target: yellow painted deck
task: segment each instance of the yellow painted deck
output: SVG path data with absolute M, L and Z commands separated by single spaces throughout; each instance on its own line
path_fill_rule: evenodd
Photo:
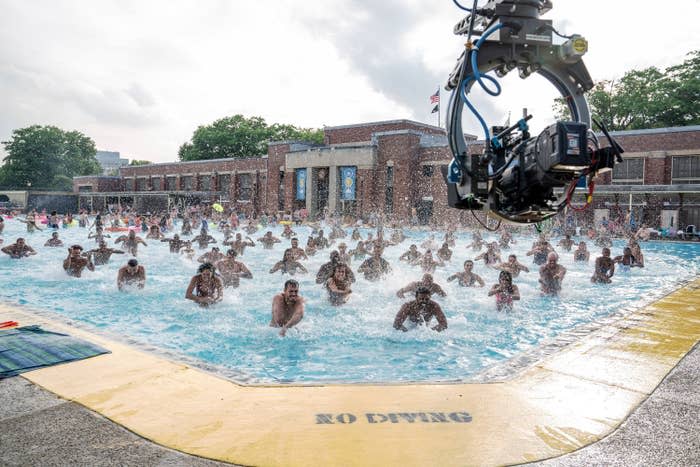
M 509 381 L 489 384 L 328 385 L 316 386 L 242 386 L 191 367 L 164 359 L 16 309 L 0 306 L 0 320 L 18 320 L 22 325 L 39 324 L 48 329 L 62 329 L 109 348 L 114 353 L 25 373 L 24 377 L 66 399 L 75 401 L 159 444 L 204 457 L 248 465 L 361 465 L 497 465 L 519 463 L 561 455 L 596 441 L 615 429 L 692 347 L 700 338 L 700 279 L 696 279 L 672 294 L 599 330 L 524 371 Z

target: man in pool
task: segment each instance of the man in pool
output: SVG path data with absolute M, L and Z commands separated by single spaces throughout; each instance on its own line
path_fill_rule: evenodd
M 123 291 L 126 286 L 136 285 L 140 289 L 144 289 L 146 278 L 145 268 L 141 265 L 139 265 L 137 259 L 131 258 L 126 265 L 120 268 L 118 272 L 117 280 L 118 290 Z
M 428 325 L 434 316 L 439 323 L 431 329 L 440 332 L 448 327 L 446 318 L 439 304 L 430 299 L 431 294 L 429 289 L 425 287 L 419 287 L 415 293 L 415 300 L 407 303 L 403 304 L 395 318 L 393 325 L 395 329 L 407 332 L 408 328 L 403 324 L 407 319 L 414 325 Z
M 574 261 L 579 262 L 588 262 L 590 254 L 588 250 L 584 241 L 581 241 L 578 246 L 578 247 L 574 252 Z
M 479 287 L 483 287 L 485 284 L 482 278 L 478 275 L 472 271 L 474 264 L 472 260 L 466 260 L 463 264 L 464 271 L 456 273 L 448 277 L 446 281 L 450 282 L 456 279 L 458 280 L 458 284 L 463 287 L 474 287 L 477 283 Z
M 371 257 L 365 260 L 358 269 L 358 272 L 362 272 L 366 280 L 371 281 L 377 281 L 390 272 L 391 272 L 391 265 L 381 256 L 384 250 L 380 247 L 375 247 Z
M 211 235 L 209 235 L 206 229 L 201 229 L 200 234 L 194 237 L 191 241 L 197 243 L 200 249 L 206 249 L 210 243 L 218 243 Z
M 398 257 L 400 261 L 406 261 L 410 264 L 414 264 L 418 262 L 418 260 L 422 257 L 421 253 L 417 250 L 417 245 L 412 244 L 408 247 L 410 248 Z
M 221 253 L 218 247 L 212 247 L 211 251 L 207 252 L 200 256 L 197 260 L 200 263 L 204 263 L 208 262 L 212 264 L 216 264 L 219 261 L 225 258 L 225 254 Z
M 299 242 L 296 237 L 291 239 L 291 247 L 289 248 L 292 252 L 293 258 L 295 261 L 299 261 L 300 259 L 304 259 L 308 260 L 308 257 L 304 250 L 299 246 Z
M 82 253 L 83 251 L 83 247 L 79 245 L 73 245 L 67 249 L 69 253 L 67 258 L 63 262 L 63 269 L 66 271 L 68 275 L 75 277 L 81 277 L 82 271 L 87 267 L 89 271 L 94 271 L 95 268 L 90 256 L 85 257 Z
M 137 256 L 138 245 L 139 243 L 148 246 L 144 240 L 137 236 L 135 230 L 130 230 L 128 235 L 123 235 L 119 237 L 115 240 L 115 244 L 123 243 L 127 250 L 129 254 L 133 256 Z
M 4 247 L 0 250 L 10 256 L 11 258 L 16 259 L 29 256 L 36 255 L 37 253 L 35 250 L 25 243 L 25 239 L 20 237 L 21 238 L 17 238 L 15 243 L 8 245 Z
M 93 263 L 96 265 L 102 265 L 107 264 L 112 254 L 124 254 L 125 252 L 121 250 L 109 248 L 104 240 L 100 242 L 100 243 L 98 248 L 94 249 L 88 251 L 87 254 L 92 256 Z
M 478 261 L 481 259 L 483 259 L 486 266 L 494 267 L 498 264 L 501 263 L 501 259 L 500 255 L 496 249 L 498 245 L 496 242 L 491 242 L 487 244 L 487 250 L 474 258 L 474 261 Z
M 615 271 L 615 263 L 610 256 L 611 253 L 609 248 L 606 247 L 602 249 L 602 256 L 598 257 L 595 262 L 595 267 L 593 276 L 591 278 L 591 282 L 596 283 L 603 283 L 607 284 L 610 283 Z
M 226 257 L 217 262 L 216 266 L 219 270 L 224 287 L 232 287 L 237 288 L 240 284 L 240 278 L 252 279 L 253 275 L 244 263 L 236 260 L 237 252 L 233 249 L 229 249 L 227 252 Z
M 204 307 L 212 304 L 221 301 L 223 297 L 223 285 L 221 280 L 215 274 L 215 267 L 210 263 L 204 263 L 199 266 L 197 275 L 193 276 L 187 288 L 185 298 L 193 301 Z
M 286 249 L 283 255 L 283 259 L 275 264 L 269 271 L 270 274 L 274 273 L 279 270 L 281 270 L 283 274 L 288 273 L 294 275 L 297 271 L 297 270 L 307 274 L 308 270 L 301 264 L 293 259 L 293 255 L 291 249 Z
M 270 324 L 271 327 L 280 327 L 279 336 L 285 336 L 288 329 L 296 325 L 302 320 L 304 313 L 304 299 L 299 294 L 299 283 L 292 279 L 288 279 L 284 285 L 284 291 L 274 296 L 272 303 L 272 318 Z
M 272 231 L 268 231 L 263 235 L 265 236 L 258 238 L 258 242 L 262 244 L 264 249 L 268 249 L 269 250 L 273 249 L 274 244 L 276 243 L 280 243 L 282 241 L 278 238 L 272 235 Z
M 400 298 L 404 299 L 404 294 L 410 292 L 414 292 L 420 288 L 426 288 L 430 291 L 431 295 L 434 294 L 440 295 L 441 297 L 445 297 L 447 295 L 440 285 L 434 282 L 433 274 L 425 273 L 420 281 L 415 281 L 410 283 L 406 286 L 397 291 L 396 295 Z
M 332 277 L 337 266 L 343 264 L 340 259 L 340 255 L 337 250 L 333 250 L 330 254 L 330 261 L 322 265 L 319 270 L 316 277 L 316 284 L 325 284 Z M 346 268 L 346 272 L 347 278 L 350 282 L 355 282 L 355 277 L 353 272 L 348 268 Z
M 566 268 L 558 264 L 558 255 L 554 252 L 550 252 L 547 256 L 547 260 L 546 264 L 542 265 L 540 269 L 540 277 L 539 281 L 541 288 L 542 295 L 558 295 L 561 290 L 561 284 L 566 273 Z
M 243 241 L 242 236 L 239 232 L 235 236 L 235 241 L 231 242 L 224 241 L 223 245 L 229 245 L 236 251 L 238 256 L 243 256 L 247 246 L 255 247 L 255 243 L 249 236 Z
M 182 240 L 178 234 L 174 234 L 172 238 L 164 238 L 159 241 L 163 242 L 167 242 L 169 245 L 169 249 L 170 253 L 178 254 L 185 245 L 186 241 Z
M 63 246 L 63 242 L 61 241 L 59 237 L 58 232 L 53 232 L 50 239 L 45 242 L 44 246 L 49 247 L 59 247 Z
M 511 254 L 508 258 L 508 261 L 504 263 L 501 263 L 494 268 L 502 271 L 506 271 L 510 273 L 512 277 L 518 277 L 520 271 L 529 272 L 529 269 L 525 266 L 517 261 L 517 258 L 515 254 Z

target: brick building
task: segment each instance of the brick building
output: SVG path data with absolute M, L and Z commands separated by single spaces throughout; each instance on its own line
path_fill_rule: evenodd
M 123 202 L 133 203 L 139 209 L 160 210 L 172 205 L 203 201 L 215 201 L 254 215 L 305 208 L 313 215 L 327 210 L 361 215 L 377 212 L 400 221 L 409 221 L 415 214 L 423 224 L 436 219 L 464 220 L 470 213 L 449 209 L 441 169 L 451 158 L 444 129 L 408 120 L 395 120 L 324 128 L 325 145 L 319 146 L 297 141 L 272 142 L 266 155 L 244 158 L 155 164 L 120 168 L 119 180 L 107 182 L 103 177 L 75 177 L 73 190 L 80 195 L 81 205 L 100 209 L 107 205 Z M 613 134 L 626 151 L 624 162 L 598 180 L 591 215 L 609 217 L 620 211 L 631 207 L 637 219 L 644 219 L 652 225 L 700 225 L 700 126 L 618 132 Z M 481 143 L 470 137 L 477 152 Z

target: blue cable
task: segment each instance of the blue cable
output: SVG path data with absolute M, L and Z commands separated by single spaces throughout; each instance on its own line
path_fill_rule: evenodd
M 465 11 L 469 12 L 473 11 L 472 10 L 461 5 L 457 0 L 453 0 L 454 4 L 459 8 Z

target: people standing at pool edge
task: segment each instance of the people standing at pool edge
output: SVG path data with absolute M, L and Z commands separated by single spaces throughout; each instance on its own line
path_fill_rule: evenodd
M 304 315 L 304 298 L 299 295 L 299 284 L 296 280 L 290 279 L 284 283 L 284 291 L 274 296 L 272 303 L 272 318 L 270 324 L 271 327 L 280 327 L 279 335 L 284 337 L 288 329 L 294 326 L 300 322 Z

